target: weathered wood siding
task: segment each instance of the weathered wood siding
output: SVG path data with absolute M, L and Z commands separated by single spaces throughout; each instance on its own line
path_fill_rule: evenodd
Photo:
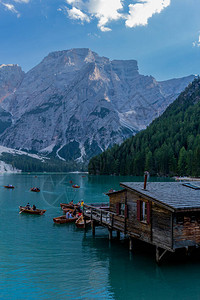
M 113 220 L 113 227 L 117 226 L 119 230 L 124 231 L 131 236 L 135 237 L 142 240 L 146 242 L 152 243 L 160 247 L 167 248 L 172 248 L 172 213 L 166 209 L 156 204 L 142 196 L 134 192 L 126 190 L 120 193 L 110 195 L 110 211 L 116 213 L 117 203 L 125 203 L 128 208 L 128 214 L 127 218 L 120 216 L 118 220 Z M 150 223 L 139 221 L 137 217 L 137 202 L 138 200 L 150 203 Z
M 127 233 L 140 239 L 147 242 L 151 242 L 151 223 L 149 224 L 137 220 L 137 200 L 147 201 L 147 200 L 139 196 L 133 192 L 129 191 L 127 191 L 127 197 L 128 213 L 128 217 L 126 221 L 126 227 Z
M 111 194 L 109 195 L 110 199 L 110 211 L 114 213 L 116 213 L 116 207 L 117 203 L 125 203 L 126 190 L 125 192 L 125 189 L 124 191 L 116 193 Z
M 186 213 L 179 213 L 175 215 L 174 220 L 174 226 L 173 230 L 174 234 L 174 248 L 181 248 L 187 246 L 194 246 L 198 244 L 200 244 L 200 212 L 190 212 Z
M 157 245 L 161 247 L 164 246 L 162 247 L 172 248 L 172 213 L 168 210 L 152 202 L 152 214 L 151 218 L 152 222 L 152 242 Z

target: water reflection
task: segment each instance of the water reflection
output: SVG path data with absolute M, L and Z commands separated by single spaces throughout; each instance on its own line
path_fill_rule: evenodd
M 200 291 L 200 280 L 199 275 L 200 271 L 200 259 L 197 260 L 193 257 L 188 259 L 185 257 L 181 259 L 170 257 L 160 266 L 157 265 L 155 261 L 155 249 L 152 247 L 146 247 L 145 243 L 141 249 L 141 244 L 130 253 L 128 249 L 128 241 L 120 240 L 121 241 L 114 240 L 110 242 L 108 240 L 108 235 L 106 229 L 98 229 L 96 237 L 89 236 L 85 235 L 83 239 L 83 248 L 86 253 L 89 252 L 91 256 L 95 255 L 98 262 L 105 268 L 104 273 L 108 273 L 108 285 L 107 287 L 109 295 L 118 300 L 130 299 L 199 299 Z

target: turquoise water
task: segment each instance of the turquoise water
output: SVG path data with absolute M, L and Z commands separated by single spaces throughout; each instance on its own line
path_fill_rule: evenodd
M 126 240 L 115 240 L 109 242 L 107 230 L 102 228 L 96 228 L 96 237 L 92 236 L 90 229 L 86 231 L 78 229 L 73 224 L 55 225 L 52 219 L 62 214 L 59 206 L 60 202 L 66 202 L 71 200 L 78 201 L 82 199 L 87 203 L 108 201 L 107 195 L 103 194 L 111 188 L 119 190 L 119 182 L 137 180 L 143 180 L 143 178 L 102 176 L 103 177 L 91 177 L 80 174 L 37 174 L 37 178 L 35 174 L 12 174 L 10 175 L 0 175 L 0 215 L 1 219 L 0 240 L 0 299 L 129 299 L 200 299 L 200 260 L 186 260 L 178 263 L 170 262 L 158 267 L 155 262 L 155 253 L 139 249 L 129 253 Z M 39 208 L 47 210 L 44 216 L 35 216 L 19 214 L 18 206 L 28 203 L 34 204 Z M 69 185 L 70 180 L 80 185 L 80 189 L 73 190 Z M 41 192 L 36 194 L 28 190 L 34 186 L 41 187 Z M 13 184 L 16 188 L 12 191 L 2 187 L 7 184 Z

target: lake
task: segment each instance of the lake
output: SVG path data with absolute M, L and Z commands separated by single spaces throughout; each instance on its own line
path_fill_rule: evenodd
M 189 259 L 178 262 L 167 262 L 159 267 L 155 262 L 155 254 L 140 248 L 130 253 L 125 239 L 109 241 L 107 229 L 97 228 L 95 237 L 93 237 L 90 228 L 86 231 L 76 228 L 74 224 L 54 225 L 52 218 L 62 214 L 59 203 L 73 200 L 77 202 L 82 199 L 86 203 L 107 202 L 108 198 L 104 193 L 111 189 L 120 189 L 119 182 L 128 181 L 143 181 L 143 177 L 97 176 L 89 176 L 85 174 L 44 174 L 10 174 L 0 175 L 0 213 L 1 219 L 0 242 L 0 299 L 111 299 L 182 299 L 200 299 L 200 261 Z M 28 202 L 48 211 L 42 216 L 33 216 L 19 213 L 19 205 L 25 206 Z M 30 187 L 40 187 L 41 193 L 30 192 Z M 70 179 L 75 184 L 80 185 L 80 189 L 73 189 L 70 184 Z M 16 189 L 10 190 L 2 187 L 8 184 L 13 184 Z M 158 178 L 153 180 L 162 180 Z

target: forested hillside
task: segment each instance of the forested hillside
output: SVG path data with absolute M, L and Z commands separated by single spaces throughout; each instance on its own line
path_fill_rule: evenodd
M 196 78 L 186 89 L 167 109 L 162 116 L 153 121 L 148 128 L 123 142 L 120 146 L 116 145 L 99 155 L 92 158 L 89 163 L 88 169 L 90 174 L 101 174 L 142 175 L 145 170 L 149 171 L 151 175 L 183 175 L 200 176 L 200 78 Z

